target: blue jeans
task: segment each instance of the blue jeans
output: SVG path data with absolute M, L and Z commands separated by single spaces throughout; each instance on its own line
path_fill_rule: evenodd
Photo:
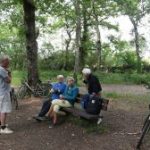
M 87 106 L 90 98 L 90 94 L 87 94 L 83 95 L 83 96 L 81 100 L 81 105 L 83 109 L 86 109 Z

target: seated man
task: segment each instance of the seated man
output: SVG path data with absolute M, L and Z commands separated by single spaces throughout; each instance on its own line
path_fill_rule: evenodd
M 42 107 L 37 117 L 36 115 L 34 118 L 35 119 L 38 121 L 43 121 L 45 118 L 45 116 L 49 110 L 51 105 L 51 101 L 52 101 L 59 98 L 60 94 L 63 94 L 65 90 L 66 86 L 66 84 L 64 82 L 64 76 L 62 75 L 58 75 L 57 78 L 58 82 L 57 83 L 53 83 L 52 86 L 52 87 L 50 91 L 51 95 L 49 99 L 44 102 Z
M 70 77 L 68 77 L 67 82 L 67 86 L 63 95 L 60 95 L 59 99 L 57 99 L 53 101 L 52 100 L 52 104 L 48 113 L 48 114 L 52 120 L 54 122 L 52 122 L 54 126 L 57 122 L 57 113 L 59 113 L 60 108 L 67 107 L 71 107 L 73 106 L 77 96 L 79 92 L 79 90 L 76 86 L 75 83 L 74 78 Z
M 98 79 L 95 75 L 92 74 L 91 69 L 87 68 L 85 68 L 82 70 L 83 78 L 84 76 L 84 81 L 83 81 L 86 85 L 87 86 L 88 94 L 84 95 L 81 102 L 83 108 L 86 109 L 87 104 L 89 99 L 90 99 L 90 96 L 96 96 L 101 97 L 101 93 L 102 89 L 101 85 Z

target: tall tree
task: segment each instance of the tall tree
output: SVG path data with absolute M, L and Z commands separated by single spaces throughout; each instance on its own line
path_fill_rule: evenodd
M 134 40 L 135 47 L 136 51 L 137 59 L 137 72 L 140 73 L 142 72 L 141 58 L 140 39 L 140 35 L 138 29 L 141 22 L 141 21 L 145 15 L 149 12 L 150 8 L 148 4 L 148 1 L 146 0 L 127 0 L 123 1 L 125 0 L 121 0 L 116 2 L 118 3 L 121 10 L 122 13 L 123 11 L 123 14 L 128 16 L 133 26 Z
M 94 21 L 97 38 L 96 44 L 97 56 L 98 65 L 98 69 L 100 69 L 102 56 L 101 57 L 102 51 L 102 46 L 101 39 L 101 35 L 99 27 L 99 21 L 98 16 L 95 9 L 95 0 L 92 0 L 91 5 L 92 3 L 93 18 L 94 16 L 95 21 Z
M 75 0 L 74 5 L 75 5 L 76 19 L 76 38 L 75 45 L 76 43 L 75 55 L 75 59 L 74 74 L 76 78 L 76 73 L 80 71 L 80 64 L 81 58 L 80 60 L 81 55 L 80 57 L 81 43 L 81 13 L 80 0 Z
M 39 79 L 38 68 L 37 64 L 38 58 L 37 54 L 38 50 L 37 44 L 36 40 L 37 36 L 35 24 L 35 11 L 36 9 L 33 1 L 31 0 L 23 0 L 24 17 L 25 28 L 26 40 L 26 45 L 27 57 L 27 61 L 28 77 L 28 81 L 30 85 L 35 86 L 37 83 Z

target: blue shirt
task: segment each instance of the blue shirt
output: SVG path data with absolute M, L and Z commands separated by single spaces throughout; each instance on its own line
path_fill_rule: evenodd
M 6 79 L 7 77 L 8 79 L 8 73 L 4 68 L 0 66 L 0 96 L 4 95 L 6 92 L 10 92 L 10 84 L 5 81 Z
M 66 84 L 62 82 L 57 82 L 59 83 L 53 83 L 52 85 L 52 89 L 54 89 L 54 91 L 57 90 L 60 92 L 56 93 L 55 92 L 51 94 L 51 98 L 52 100 L 57 99 L 59 99 L 60 94 L 63 94 L 66 88 Z
M 76 86 L 72 86 L 71 88 L 71 86 L 67 86 L 63 95 L 66 101 L 67 100 L 68 101 L 73 105 L 79 92 L 79 90 Z

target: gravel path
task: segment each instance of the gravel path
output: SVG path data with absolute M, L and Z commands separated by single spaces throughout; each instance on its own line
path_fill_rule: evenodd
M 19 110 L 13 112 L 9 117 L 9 125 L 15 130 L 14 134 L 10 135 L 0 135 L 0 150 L 61 150 L 121 150 L 135 150 L 135 145 L 140 135 L 135 135 L 131 133 L 137 133 L 141 130 L 142 123 L 147 112 L 147 106 L 148 102 L 143 104 L 144 103 L 136 103 L 131 101 L 125 100 L 111 100 L 109 106 L 108 112 L 103 112 L 104 117 L 102 125 L 108 128 L 108 132 L 102 134 L 94 133 L 89 134 L 85 132 L 85 129 L 78 126 L 70 122 L 66 122 L 59 126 L 55 128 L 51 129 L 48 128 L 48 122 L 38 123 L 32 119 L 32 116 L 36 114 L 40 108 L 42 101 L 39 99 L 32 98 L 20 101 L 20 105 Z M 108 92 L 115 92 L 122 93 L 122 92 L 138 94 L 140 93 L 144 95 L 149 91 L 140 86 L 134 85 L 103 85 L 103 91 Z M 147 142 L 143 145 L 142 150 L 149 150 L 150 143 Z

